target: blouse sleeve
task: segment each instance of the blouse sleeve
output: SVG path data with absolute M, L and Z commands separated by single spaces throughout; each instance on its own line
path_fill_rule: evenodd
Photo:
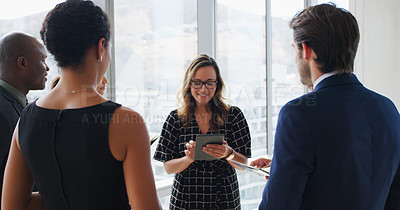
M 251 140 L 249 128 L 246 120 L 243 113 L 242 112 L 238 107 L 232 107 L 231 109 L 233 116 L 231 132 L 232 130 L 232 145 L 229 145 L 237 152 L 246 156 L 247 157 L 251 157 Z
M 177 153 L 178 145 L 177 146 L 178 142 L 179 131 L 176 127 L 176 122 L 178 122 L 176 111 L 176 110 L 170 113 L 165 122 L 162 129 L 160 138 L 154 155 L 154 159 L 163 162 L 173 159 L 178 156 L 178 151 Z

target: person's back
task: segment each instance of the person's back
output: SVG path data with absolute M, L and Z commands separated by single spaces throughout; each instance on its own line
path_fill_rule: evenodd
M 389 192 L 390 184 L 381 184 L 392 182 L 399 167 L 400 159 L 400 116 L 392 102 L 386 98 L 371 91 L 362 86 L 354 76 L 347 74 L 333 76 L 322 81 L 313 92 L 290 102 L 283 109 L 284 115 L 288 117 L 294 114 L 302 113 L 308 122 L 297 126 L 313 138 L 306 142 L 310 144 L 309 154 L 313 159 L 312 164 L 308 165 L 310 172 L 308 180 L 303 193 L 300 209 L 384 209 Z M 308 123 L 312 123 L 311 128 L 307 128 Z
M 122 162 L 114 158 L 109 147 L 108 131 L 113 113 L 120 105 L 109 101 L 85 108 L 59 110 L 42 108 L 33 103 L 27 106 L 22 115 L 19 124 L 19 145 L 40 190 L 46 209 L 130 209 L 128 198 L 126 192 Z
M 365 210 L 400 209 L 400 116 L 393 103 L 388 99 L 363 87 L 352 71 L 359 40 L 359 31 L 357 21 L 351 13 L 332 4 L 322 4 L 309 7 L 296 14 L 288 25 L 293 31 L 293 47 L 295 51 L 295 61 L 302 83 L 314 90 L 286 104 L 280 111 L 276 130 L 274 150 L 269 179 L 265 188 L 259 209 L 349 210 L 360 209 Z

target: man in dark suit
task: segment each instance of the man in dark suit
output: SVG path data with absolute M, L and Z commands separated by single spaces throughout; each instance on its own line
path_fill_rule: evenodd
M 295 62 L 303 85 L 313 85 L 313 91 L 289 102 L 280 111 L 276 132 L 274 150 L 271 166 L 271 173 L 263 194 L 259 209 L 278 210 L 290 210 L 294 209 L 315 210 L 365 210 L 400 209 L 400 116 L 394 104 L 387 98 L 365 88 L 352 72 L 359 39 L 359 31 L 356 19 L 350 13 L 331 4 L 324 4 L 310 7 L 297 14 L 290 22 L 294 37 Z M 256 161 L 253 165 L 261 164 Z
M 30 90 L 44 89 L 45 85 L 47 72 L 49 69 L 45 61 L 47 54 L 45 47 L 35 38 L 26 34 L 17 32 L 13 32 L 0 37 L 0 165 L 1 186 L 2 186 L 5 166 L 6 164 L 12 136 L 15 126 L 21 113 L 27 102 L 26 95 Z M 1 194 L 1 187 L 0 189 L 0 196 Z

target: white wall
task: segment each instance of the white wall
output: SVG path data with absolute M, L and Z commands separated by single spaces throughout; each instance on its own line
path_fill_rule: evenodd
M 400 1 L 396 0 L 353 0 L 353 9 L 349 8 L 359 21 L 361 37 L 359 51 L 356 60 L 355 72 L 366 87 L 375 91 L 391 99 L 395 104 L 398 110 L 400 110 Z

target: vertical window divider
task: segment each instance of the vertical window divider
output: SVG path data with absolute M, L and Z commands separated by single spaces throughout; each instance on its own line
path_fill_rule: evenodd
M 356 18 L 358 23 L 360 35 L 360 39 L 359 41 L 357 53 L 355 59 L 354 68 L 354 72 L 357 76 L 360 81 L 363 82 L 363 40 L 364 42 L 363 36 L 364 32 L 363 31 L 364 8 L 364 1 L 362 0 L 349 0 L 349 10 Z
M 306 8 L 310 6 L 318 4 L 318 0 L 304 0 L 304 8 Z
M 266 0 L 266 4 L 265 2 L 266 8 L 265 21 L 266 27 L 265 25 L 266 33 L 266 48 L 265 46 L 266 52 L 266 83 L 267 95 L 266 99 L 267 109 L 267 120 L 266 118 L 267 124 L 267 154 L 272 154 L 273 150 L 273 145 L 274 137 L 273 133 L 272 112 L 273 112 L 272 107 L 272 31 L 271 0 Z
M 109 100 L 116 101 L 116 92 L 115 75 L 116 71 L 115 66 L 116 66 L 115 61 L 115 37 L 114 10 L 114 0 L 104 0 L 105 2 L 105 11 L 107 14 L 109 18 L 110 24 L 111 38 L 110 36 L 111 48 L 111 60 L 109 68 L 106 74 L 107 80 L 108 78 L 109 84 L 106 88 L 106 95 Z
M 216 0 L 197 0 L 197 6 L 198 10 L 197 14 L 198 30 L 198 54 L 204 53 L 214 58 L 216 58 L 216 20 Z

